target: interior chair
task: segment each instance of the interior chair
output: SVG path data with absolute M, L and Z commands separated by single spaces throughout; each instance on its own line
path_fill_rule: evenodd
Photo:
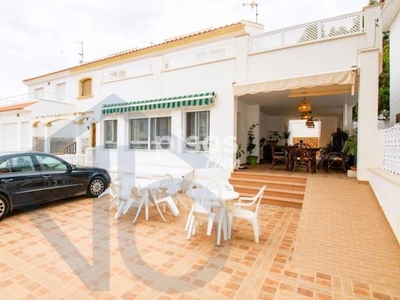
M 336 167 L 341 168 L 346 174 L 346 159 L 348 152 L 348 148 L 346 144 L 346 142 L 343 147 L 341 152 L 330 152 L 327 154 L 325 163 L 326 165 L 326 170 L 328 174 L 330 169 Z
M 285 164 L 286 166 L 287 161 L 287 157 L 283 151 L 283 153 L 279 153 L 275 151 L 275 148 L 272 144 L 271 147 L 272 161 L 271 170 L 272 170 L 275 164 L 279 162 L 281 162 Z
M 214 187 L 218 186 L 218 183 L 210 180 L 207 186 L 203 184 L 195 183 L 191 185 L 189 189 L 196 189 L 196 199 L 194 199 L 191 211 L 188 218 L 187 239 L 190 240 L 191 236 L 196 233 L 196 223 L 203 221 L 207 221 L 207 227 L 206 234 L 211 236 L 212 229 L 214 223 L 218 223 L 217 238 L 217 245 L 220 245 L 222 231 L 223 229 L 226 235 L 227 230 L 225 210 L 219 210 L 218 212 L 213 209 L 213 201 L 219 201 L 219 189 L 216 190 Z M 220 208 L 222 205 L 220 203 Z
M 259 191 L 254 197 L 239 197 L 238 202 L 233 205 L 232 210 L 229 216 L 231 221 L 227 224 L 232 224 L 232 227 L 235 229 L 237 225 L 237 219 L 244 219 L 250 221 L 252 224 L 255 239 L 256 243 L 259 243 L 259 237 L 261 234 L 260 222 L 259 217 L 259 209 L 260 203 L 264 193 L 266 186 L 263 186 Z M 228 228 L 228 232 L 231 230 Z
M 293 148 L 312 148 L 311 145 L 308 144 L 303 142 L 304 143 L 299 142 L 297 144 L 296 142 L 293 146 Z
M 311 149 L 307 148 L 293 148 L 292 153 L 292 159 L 291 157 L 293 167 L 292 171 L 294 172 L 297 166 L 304 166 L 307 168 L 307 172 L 310 170 L 308 169 L 312 170 L 312 166 L 313 162 L 312 153 Z

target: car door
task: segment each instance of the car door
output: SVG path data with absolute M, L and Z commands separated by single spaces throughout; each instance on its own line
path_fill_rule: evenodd
M 71 197 L 77 195 L 82 194 L 82 190 L 86 191 L 86 184 L 79 174 L 73 173 L 72 167 L 66 162 L 54 156 L 46 154 L 34 154 L 36 160 L 37 160 L 44 183 L 42 194 L 43 201 L 51 201 Z
M 31 155 L 27 154 L 7 156 L 7 158 L 0 162 L 0 186 L 1 190 L 11 196 L 13 200 L 13 206 L 19 207 L 20 206 L 36 204 L 42 202 L 42 192 L 44 185 L 44 181 L 41 173 L 35 167 Z

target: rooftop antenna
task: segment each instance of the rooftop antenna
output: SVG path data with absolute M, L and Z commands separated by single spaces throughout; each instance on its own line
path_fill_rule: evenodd
M 80 56 L 79 64 L 82 64 L 83 63 L 84 55 L 83 45 L 83 41 L 79 41 L 77 42 L 81 44 L 81 52 L 77 54 Z
M 256 19 L 256 23 L 258 23 L 258 3 L 255 2 L 257 1 L 253 1 L 250 3 L 243 3 L 242 6 L 250 6 L 253 10 L 255 7 Z

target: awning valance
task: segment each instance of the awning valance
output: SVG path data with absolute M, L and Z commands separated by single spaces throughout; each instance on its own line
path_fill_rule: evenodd
M 216 95 L 214 91 L 209 93 L 206 93 L 189 95 L 174 97 L 155 99 L 138 101 L 128 102 L 109 104 L 104 104 L 101 110 L 103 115 L 111 114 L 116 113 L 123 113 L 135 111 L 176 108 L 191 106 L 195 106 L 210 105 L 214 103 Z
M 327 73 L 311 74 L 299 77 L 291 77 L 267 81 L 263 81 L 233 84 L 235 96 L 240 96 L 248 94 L 266 93 L 275 91 L 289 90 L 303 88 L 309 88 L 319 86 L 327 86 L 337 84 L 354 84 L 357 76 L 357 69 L 350 69 Z

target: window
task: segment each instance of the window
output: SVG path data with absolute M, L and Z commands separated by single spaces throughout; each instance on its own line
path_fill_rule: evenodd
M 35 156 L 39 163 L 42 170 L 45 171 L 66 171 L 68 170 L 68 166 L 62 161 L 54 157 L 38 154 L 39 155 L 35 155 Z
M 170 150 L 171 144 L 171 117 L 163 117 L 161 118 L 154 118 L 150 119 L 151 127 L 150 125 L 151 131 L 151 149 L 168 150 Z
M 56 85 L 56 101 L 65 101 L 66 99 L 66 87 L 65 83 L 61 83 Z
M 105 121 L 104 122 L 104 147 L 107 149 L 116 149 L 117 147 L 117 120 L 107 120 Z
M 44 97 L 44 88 L 37 88 L 35 89 L 34 90 L 34 100 L 41 99 L 45 98 Z
M 171 150 L 171 117 L 160 117 L 156 118 L 130 119 L 130 149 L 140 149 L 163 150 Z
M 31 156 L 30 155 L 26 155 L 24 156 L 20 156 L 11 158 L 7 160 L 7 162 L 11 169 L 11 172 L 21 172 L 34 171 L 34 167 Z
M 187 136 L 186 140 L 187 144 L 186 149 L 192 151 L 207 151 L 209 147 L 209 141 L 208 141 L 210 129 L 209 128 L 210 121 L 209 118 L 209 111 L 202 111 L 200 112 L 193 112 L 187 113 L 186 124 L 186 136 Z
M 142 119 L 131 119 L 130 122 L 130 149 L 148 149 L 148 121 L 147 117 Z
M 79 97 L 82 98 L 91 97 L 92 95 L 92 79 L 90 78 L 85 78 L 80 81 L 79 88 Z
M 9 173 L 10 171 L 8 163 L 8 161 L 4 161 L 0 163 L 0 173 Z

